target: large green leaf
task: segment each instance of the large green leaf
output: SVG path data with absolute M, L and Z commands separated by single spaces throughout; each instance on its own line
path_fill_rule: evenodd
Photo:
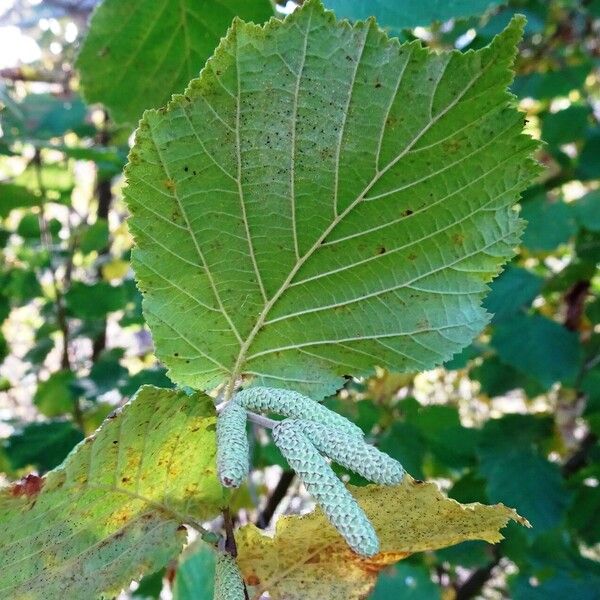
M 158 107 L 166 103 L 173 93 L 182 91 L 189 80 L 197 75 L 235 16 L 261 23 L 274 14 L 270 0 L 133 0 L 104 0 L 92 17 L 90 28 L 77 61 L 86 98 L 90 102 L 102 102 L 108 107 L 115 121 L 135 123 L 146 108 Z
M 483 13 L 490 8 L 505 4 L 507 0 L 421 0 L 417 2 L 413 0 L 324 0 L 327 6 L 335 11 L 338 16 L 355 20 L 364 19 L 373 15 L 381 26 L 395 30 L 420 26 L 425 26 L 435 21 L 446 21 L 450 19 L 466 17 Z
M 522 227 L 512 206 L 537 169 L 529 157 L 536 143 L 521 133 L 522 120 L 505 88 L 511 80 L 510 68 L 523 23 L 519 18 L 485 50 L 465 53 L 431 53 L 417 42 L 400 46 L 370 21 L 352 26 L 339 22 L 316 0 L 309 0 L 282 23 L 273 19 L 263 28 L 237 20 L 198 79 L 164 109 L 144 114 L 127 169 L 126 199 L 132 214 L 129 224 L 137 242 L 133 260 L 157 350 L 175 382 L 204 389 L 227 380 L 231 388 L 241 375 L 259 384 L 304 390 L 318 399 L 341 385 L 345 374 L 362 375 L 377 365 L 393 370 L 420 370 L 439 364 L 468 344 L 489 319 L 480 305 L 489 281 L 512 253 Z
M 5 183 L 0 184 L 0 217 L 4 218 L 15 208 L 19 208 L 36 206 L 42 203 L 42 199 L 23 186 Z
M 116 591 L 143 572 L 157 570 L 178 553 L 186 537 L 181 525 L 211 516 L 223 501 L 222 490 L 215 475 L 215 414 L 211 399 L 201 393 L 193 395 L 145 386 L 121 412 L 109 418 L 97 432 L 78 446 L 62 465 L 42 478 L 33 476 L 0 492 L 0 597 L 13 599 L 64 598 L 93 598 L 103 591 Z

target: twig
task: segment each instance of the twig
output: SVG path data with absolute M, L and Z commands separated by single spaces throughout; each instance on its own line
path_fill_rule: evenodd
M 69 355 L 69 346 L 70 342 L 68 321 L 67 321 L 63 295 L 54 264 L 52 253 L 52 239 L 45 216 L 45 209 L 44 204 L 47 197 L 45 187 L 43 183 L 41 168 L 42 168 L 41 152 L 38 147 L 32 160 L 35 170 L 37 183 L 40 193 L 39 217 L 41 241 L 49 255 L 50 270 L 55 296 L 56 315 L 57 323 L 62 335 L 63 345 L 61 359 L 61 369 L 71 371 L 72 367 Z M 73 407 L 73 418 L 82 432 L 85 432 L 85 425 L 83 415 L 78 397 L 75 397 Z
M 112 199 L 112 179 L 99 176 L 97 181 L 96 190 L 98 198 L 97 219 L 108 220 Z M 102 328 L 100 334 L 93 340 L 92 355 L 92 360 L 94 363 L 106 347 L 106 335 L 107 321 L 105 317 L 102 321 Z M 102 128 L 98 135 L 98 142 L 100 146 L 105 147 L 109 145 L 110 141 L 109 120 L 108 114 L 105 110 Z M 96 272 L 98 278 L 102 278 L 101 267 L 101 259 L 109 254 L 110 243 L 105 248 L 101 249 L 98 256 L 99 262 Z
M 259 515 L 257 519 L 257 526 L 262 529 L 266 528 L 269 525 L 274 514 L 282 500 L 286 496 L 290 486 L 295 478 L 295 473 L 290 470 L 285 470 L 282 474 L 276 486 L 270 496 L 264 509 Z
M 461 585 L 456 588 L 455 600 L 469 600 L 478 596 L 483 587 L 490 578 L 495 567 L 499 564 L 501 556 L 497 548 L 493 547 L 494 559 L 486 565 L 473 571 L 469 577 Z
M 566 306 L 565 327 L 572 331 L 577 331 L 580 327 L 584 312 L 585 304 L 585 300 L 591 284 L 589 280 L 582 279 L 573 284 L 565 294 L 564 299 Z
M 598 440 L 596 433 L 588 432 L 586 436 L 581 441 L 579 447 L 562 466 L 562 473 L 564 477 L 568 478 L 580 470 L 588 464 L 588 455 Z
M 237 546 L 235 541 L 233 519 L 231 514 L 229 508 L 223 508 L 222 513 L 224 522 L 224 526 L 226 534 L 225 545 L 224 549 L 235 559 L 237 556 Z M 249 597 L 245 582 L 244 583 L 244 594 L 245 600 L 249 600 Z

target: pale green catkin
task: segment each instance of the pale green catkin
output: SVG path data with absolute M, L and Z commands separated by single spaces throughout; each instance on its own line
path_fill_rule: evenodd
M 217 556 L 215 568 L 214 591 L 213 600 L 245 600 L 244 583 L 240 571 L 235 560 L 229 553 L 219 552 Z
M 379 551 L 379 542 L 376 532 L 365 514 L 356 501 L 337 477 L 327 462 L 319 453 L 306 436 L 301 425 L 295 419 L 285 419 L 273 428 L 272 433 L 274 441 L 288 462 L 303 482 L 308 492 L 315 498 L 330 521 L 356 553 L 367 557 L 372 556 Z
M 308 438 L 318 450 L 339 464 L 359 474 L 365 478 L 376 483 L 386 485 L 393 485 L 401 482 L 406 472 L 399 462 L 365 442 L 360 438 L 346 435 L 344 431 L 316 422 L 299 420 L 299 424 Z
M 230 401 L 218 416 L 217 423 L 217 468 L 219 479 L 224 487 L 239 487 L 246 477 L 249 470 L 249 444 L 246 429 L 246 410 L 240 405 Z
M 330 410 L 318 402 L 297 392 L 282 389 L 261 387 L 254 387 L 238 392 L 234 399 L 247 409 L 256 412 L 273 412 L 292 418 L 309 420 L 333 426 L 354 436 L 363 437 L 363 431 L 349 420 L 335 412 Z

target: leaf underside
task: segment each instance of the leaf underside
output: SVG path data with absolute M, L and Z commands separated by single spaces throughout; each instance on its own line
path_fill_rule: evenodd
M 132 215 L 128 222 L 138 244 L 132 259 L 158 354 L 177 383 L 203 389 L 245 378 L 253 384 L 296 389 L 319 399 L 339 388 L 345 375 L 362 376 L 376 365 L 395 371 L 423 370 L 445 361 L 471 341 L 489 319 L 481 305 L 488 283 L 512 254 L 522 228 L 513 206 L 538 169 L 530 157 L 537 144 L 522 133 L 523 120 L 506 89 L 512 77 L 511 66 L 524 21 L 519 17 L 488 47 L 476 52 L 433 53 L 416 42 L 402 45 L 386 36 L 372 20 L 354 25 L 337 21 L 317 0 L 309 0 L 283 22 L 272 19 L 264 28 L 236 20 L 199 77 L 164 109 L 145 112 L 128 162 L 125 196 Z
M 61 466 L 41 478 L 30 476 L 26 481 L 0 491 L 0 521 L 3 527 L 0 542 L 0 597 L 14 599 L 93 598 L 104 592 L 117 591 L 144 572 L 157 570 L 178 554 L 187 537 L 181 523 L 214 515 L 225 499 L 215 473 L 215 415 L 212 400 L 202 394 L 193 395 L 145 386 L 116 417 L 110 418 L 95 434 L 77 446 Z
M 196 77 L 236 14 L 246 20 L 262 22 L 274 14 L 269 0 L 127 0 L 104 0 L 93 14 L 89 30 L 77 60 L 77 66 L 81 74 L 81 83 L 88 102 L 102 102 L 109 110 L 114 120 L 119 123 L 136 123 L 145 109 L 164 105 L 174 92 L 181 92 L 192 78 Z
M 256 600 L 267 590 L 273 600 L 315 600 L 325 598 L 343 598 L 349 600 L 365 598 L 373 587 L 380 571 L 415 552 L 439 549 L 468 540 L 479 539 L 494 543 L 503 539 L 499 532 L 512 519 L 528 527 L 528 522 L 504 505 L 486 506 L 476 503 L 464 505 L 443 496 L 436 484 L 419 482 L 408 477 L 398 486 L 382 486 L 350 487 L 352 493 L 375 526 L 381 543 L 381 552 L 370 559 L 362 558 L 351 551 L 319 510 L 302 517 L 296 516 L 283 517 L 278 520 L 274 537 L 267 536 L 253 525 L 242 526 L 236 537 L 238 548 L 238 562 L 247 583 L 253 587 L 250 598 Z

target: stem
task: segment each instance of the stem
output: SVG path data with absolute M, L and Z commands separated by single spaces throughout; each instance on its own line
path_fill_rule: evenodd
M 34 157 L 32 161 L 35 169 L 37 184 L 40 191 L 39 220 L 41 241 L 49 256 L 50 271 L 52 280 L 55 298 L 55 304 L 57 324 L 62 335 L 63 344 L 61 358 L 61 369 L 71 371 L 72 367 L 69 355 L 69 347 L 70 343 L 68 322 L 66 316 L 63 296 L 54 264 L 51 233 L 50 233 L 45 215 L 45 202 L 47 198 L 46 190 L 42 178 L 42 166 L 41 151 L 37 147 Z M 85 425 L 81 408 L 79 397 L 74 398 L 73 413 L 73 418 L 82 432 L 85 432 Z M 70 266 L 67 271 L 70 277 Z
M 98 198 L 97 219 L 101 219 L 108 220 L 112 199 L 112 178 L 106 178 L 98 177 L 96 188 Z M 98 336 L 93 340 L 92 359 L 95 362 L 99 356 L 106 347 L 106 333 L 107 321 L 105 317 L 102 321 L 102 330 Z M 109 120 L 107 112 L 105 111 L 102 129 L 98 135 L 98 142 L 100 146 L 107 147 L 110 141 Z M 99 252 L 99 264 L 96 271 L 96 275 L 100 280 L 102 276 L 101 269 L 101 259 L 109 254 L 110 245 L 108 245 Z
M 280 422 L 273 419 L 268 418 L 253 412 L 247 411 L 247 419 L 251 422 L 268 429 L 272 429 Z
M 463 584 L 459 586 L 456 590 L 455 600 L 469 600 L 472 598 L 478 597 L 482 589 L 493 573 L 493 569 L 497 566 L 500 560 L 500 556 L 496 552 L 496 558 L 487 565 L 473 571 Z
M 231 514 L 229 508 L 224 508 L 222 511 L 224 522 L 224 526 L 226 534 L 225 545 L 225 551 L 229 553 L 233 558 L 237 558 L 237 546 L 235 540 L 233 519 Z M 242 578 L 244 586 L 244 596 L 245 600 L 249 600 L 249 597 L 246 585 Z
M 267 429 L 272 429 L 280 422 L 269 418 L 251 411 L 246 411 L 247 419 L 249 421 Z M 215 407 L 217 414 L 221 413 L 228 403 L 230 401 L 223 401 Z
M 260 514 L 257 520 L 257 526 L 262 529 L 266 528 L 269 525 L 274 514 L 282 500 L 286 496 L 290 486 L 294 480 L 295 476 L 294 472 L 290 470 L 286 470 L 282 474 L 280 479 L 270 496 L 264 509 Z

